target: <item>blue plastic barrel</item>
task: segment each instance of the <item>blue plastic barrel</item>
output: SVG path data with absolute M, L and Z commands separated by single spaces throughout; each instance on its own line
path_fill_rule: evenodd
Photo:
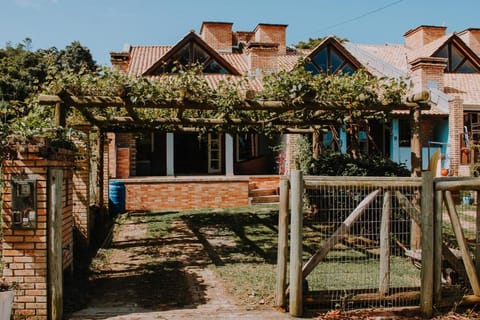
M 122 213 L 125 212 L 125 186 L 123 182 L 122 181 L 114 180 L 110 180 L 109 183 L 109 204 L 110 212 L 114 214 Z

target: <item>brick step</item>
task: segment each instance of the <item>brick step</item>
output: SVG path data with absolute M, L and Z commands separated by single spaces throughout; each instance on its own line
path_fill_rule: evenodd
M 278 203 L 279 201 L 279 196 L 277 195 L 265 195 L 267 196 L 262 196 L 250 197 L 249 200 L 250 204 L 254 204 L 271 203 Z
M 278 195 L 277 190 L 278 189 L 266 188 L 257 188 L 259 189 L 254 189 L 249 191 L 249 195 L 250 197 L 269 196 L 274 195 Z

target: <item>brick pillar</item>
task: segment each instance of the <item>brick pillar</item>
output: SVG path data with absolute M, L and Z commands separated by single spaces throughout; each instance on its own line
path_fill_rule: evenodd
M 47 254 L 48 250 L 47 246 L 48 230 L 47 226 L 48 194 L 48 174 L 49 168 L 63 168 L 64 172 L 62 191 L 62 242 L 63 254 L 62 261 L 64 270 L 71 267 L 73 259 L 73 237 L 72 200 L 73 155 L 71 151 L 62 149 L 54 151 L 45 144 L 37 145 L 16 145 L 17 156 L 12 160 L 3 160 L 3 204 L 2 217 L 4 222 L 3 226 L 3 242 L 2 253 L 3 275 L 7 281 L 19 283 L 15 295 L 13 309 L 14 319 L 24 319 L 47 320 L 49 284 L 48 283 Z M 28 210 L 36 212 L 36 223 L 25 230 L 19 225 L 14 225 L 12 219 L 12 179 L 28 179 L 32 181 L 30 187 L 26 188 L 26 194 L 35 191 L 36 207 Z M 16 194 L 19 194 L 17 183 Z
M 87 131 L 85 139 L 77 139 L 75 142 L 77 149 L 75 157 L 75 168 L 73 176 L 73 184 L 74 188 L 73 197 L 73 214 L 75 229 L 77 232 L 77 239 L 81 247 L 86 248 L 89 246 L 90 232 L 90 182 L 90 150 L 89 135 Z
M 101 172 L 103 173 L 103 190 L 102 194 L 103 206 L 104 208 L 108 208 L 109 200 L 109 177 L 116 178 L 112 174 L 112 170 L 110 165 L 112 161 L 109 160 L 112 156 L 111 152 L 112 150 L 111 144 L 112 144 L 109 134 L 106 134 L 102 140 L 103 143 L 100 147 L 102 151 L 103 169 Z M 116 158 L 116 152 L 115 155 Z M 116 167 L 115 170 L 116 172 Z
M 127 178 L 130 176 L 130 166 L 131 168 L 130 161 L 130 148 L 117 148 L 117 164 L 116 177 L 120 179 Z
M 298 152 L 298 143 L 299 135 L 297 134 L 286 134 L 286 143 L 284 165 L 285 173 L 286 175 L 290 174 L 291 170 L 295 170 L 298 169 L 297 166 L 296 160 Z
M 450 168 L 453 172 L 453 175 L 457 176 L 460 163 L 461 149 L 461 143 L 460 139 L 463 132 L 464 123 L 463 122 L 463 99 L 456 97 L 454 100 L 449 102 L 449 144 Z

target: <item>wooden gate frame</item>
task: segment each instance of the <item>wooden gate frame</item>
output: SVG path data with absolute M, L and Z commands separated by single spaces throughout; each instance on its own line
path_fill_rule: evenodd
M 421 258 L 422 262 L 420 300 L 420 312 L 427 317 L 432 317 L 434 306 L 442 306 L 449 302 L 443 301 L 441 296 L 442 284 L 442 256 L 453 265 L 458 264 L 457 259 L 446 245 L 442 245 L 442 213 L 443 201 L 446 206 L 462 256 L 465 272 L 473 291 L 473 295 L 465 295 L 460 304 L 480 303 L 480 259 L 476 259 L 476 266 L 471 258 L 451 194 L 452 191 L 467 190 L 475 190 L 480 200 L 480 179 L 456 177 L 440 178 L 434 179 L 432 172 L 426 171 L 421 173 L 421 207 L 420 211 L 412 209 L 408 213 L 412 219 L 421 227 Z M 335 243 L 329 243 L 316 254 L 304 265 L 302 260 L 303 194 L 303 177 L 300 170 L 292 170 L 290 177 L 285 176 L 281 177 L 280 186 L 280 196 L 277 263 L 276 306 L 286 306 L 287 294 L 289 298 L 289 311 L 291 315 L 297 317 L 303 314 L 303 280 Z M 290 276 L 289 287 L 286 286 L 286 279 L 288 243 L 288 223 L 289 205 L 291 210 L 290 243 Z M 360 204 L 350 215 L 336 233 L 347 232 L 351 222 L 362 213 L 360 208 L 365 206 Z M 371 192 L 361 203 L 365 204 L 374 198 L 379 191 Z M 477 207 L 476 229 L 480 231 L 480 203 Z M 480 258 L 480 232 L 477 232 L 477 245 L 475 255 Z M 382 227 L 381 237 L 388 236 L 388 229 Z M 382 217 L 382 226 L 389 225 Z M 379 290 L 382 290 L 383 279 L 381 278 Z M 388 208 L 389 203 L 384 201 L 383 206 Z M 383 265 L 380 261 L 381 268 L 388 273 Z

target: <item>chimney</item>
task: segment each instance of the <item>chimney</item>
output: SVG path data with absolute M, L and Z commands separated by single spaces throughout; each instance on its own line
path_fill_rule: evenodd
M 470 28 L 463 31 L 458 34 L 462 40 L 466 43 L 475 54 L 480 57 L 480 28 Z
M 223 22 L 203 22 L 200 31 L 200 35 L 203 40 L 215 50 L 221 52 L 232 52 L 232 44 L 233 40 L 232 27 L 233 23 Z
M 254 41 L 258 43 L 263 43 L 278 44 L 278 50 L 279 54 L 286 54 L 286 31 L 287 25 L 275 24 L 258 24 L 254 31 L 255 37 Z
M 418 58 L 410 62 L 409 62 L 412 73 L 412 79 L 414 83 L 414 87 L 417 91 L 422 90 L 433 89 L 437 89 L 443 92 L 444 90 L 444 71 L 446 67 L 447 58 L 431 57 L 425 57 L 421 58 Z
M 405 42 L 406 46 L 411 49 L 417 49 L 424 46 L 429 43 L 434 41 L 440 38 L 445 35 L 446 27 L 434 26 L 428 26 L 422 25 L 414 29 L 409 30 L 404 34 Z
M 126 73 L 127 71 L 130 59 L 130 53 L 128 52 L 110 52 L 110 60 L 112 65 L 115 70 Z
M 278 44 L 274 43 L 258 43 L 254 42 L 247 45 L 246 52 L 249 75 L 261 79 L 263 75 L 278 71 Z
M 252 41 L 255 37 L 255 36 L 254 32 L 248 31 L 237 31 L 233 33 L 233 41 L 234 45 L 238 47 L 238 46 L 248 44 L 246 43 L 252 42 Z

